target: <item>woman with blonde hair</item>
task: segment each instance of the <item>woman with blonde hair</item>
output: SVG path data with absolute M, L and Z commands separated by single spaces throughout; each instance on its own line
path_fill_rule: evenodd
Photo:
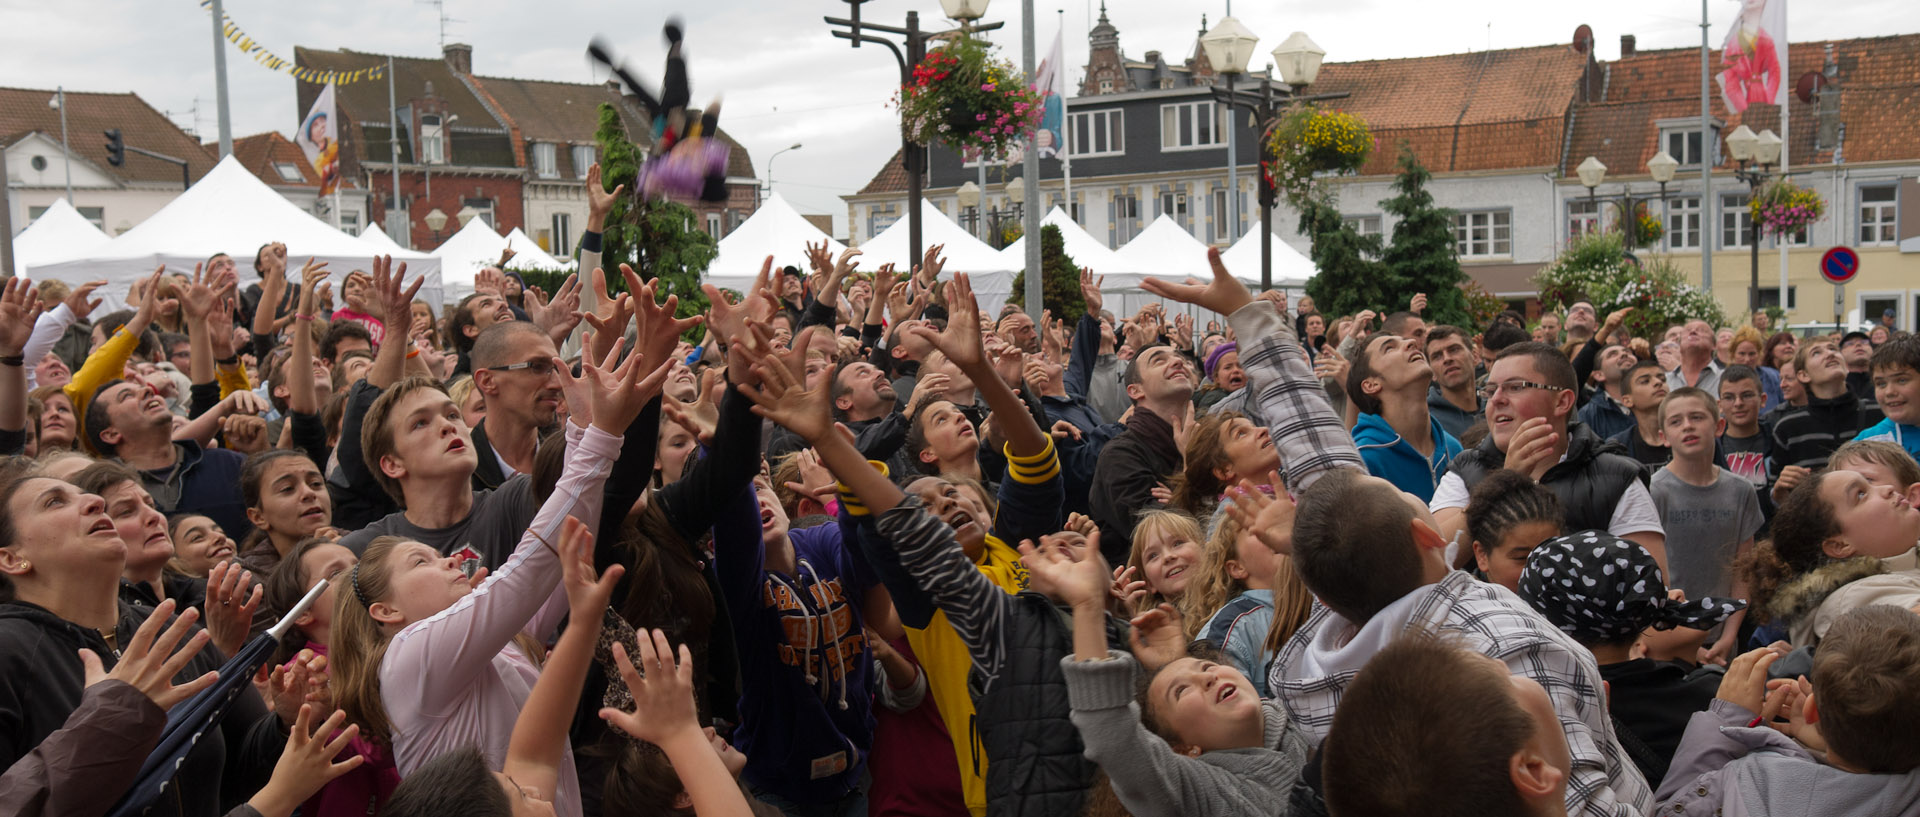
M 1255 424 L 1237 411 L 1224 410 L 1206 415 L 1191 428 L 1185 453 L 1183 470 L 1174 477 L 1171 506 L 1198 519 L 1210 517 L 1223 492 L 1243 478 L 1266 482 L 1280 467 L 1279 457 L 1267 428 Z
M 1127 565 L 1116 573 L 1116 582 L 1130 591 L 1126 594 L 1130 615 L 1142 613 L 1164 603 L 1178 605 L 1201 563 L 1204 532 L 1195 517 L 1176 510 L 1155 510 L 1143 513 L 1133 536 L 1133 546 Z

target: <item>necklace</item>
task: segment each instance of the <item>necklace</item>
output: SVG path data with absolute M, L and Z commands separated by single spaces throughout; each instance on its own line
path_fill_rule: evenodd
M 96 631 L 106 643 L 113 652 L 115 659 L 121 658 L 121 653 L 117 645 L 117 628 L 111 627 L 109 628 L 95 628 Z

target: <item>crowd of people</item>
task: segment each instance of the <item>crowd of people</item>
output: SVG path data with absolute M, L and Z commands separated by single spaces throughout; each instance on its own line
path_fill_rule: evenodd
M 983 307 L 934 246 L 913 269 L 860 270 L 860 251 L 807 247 L 810 269 L 765 267 L 747 293 L 705 288 L 697 310 L 599 252 L 612 202 L 594 169 L 578 278 L 550 295 L 494 268 L 441 311 L 387 258 L 343 276 L 336 305 L 327 268 L 278 243 L 260 247 L 245 283 L 234 258 L 216 254 L 187 275 L 158 270 L 125 293 L 130 309 L 97 316 L 101 283 L 9 280 L 0 292 L 0 801 L 5 814 L 95 817 L 121 804 L 173 710 L 210 687 L 227 658 L 276 623 L 278 651 L 188 752 L 150 814 L 193 816 L 522 815 L 1519 815 L 1920 813 L 1920 338 L 1892 331 L 1808 337 L 1692 321 L 1646 338 L 1585 302 L 1532 319 L 1507 311 L 1482 328 L 1427 323 L 1424 294 L 1353 315 L 1321 315 L 1309 299 L 1250 293 L 1210 254 L 1212 281 L 1146 281 L 1157 301 L 1128 316 L 1107 311 L 1098 274 L 1082 272 L 1078 318 Z

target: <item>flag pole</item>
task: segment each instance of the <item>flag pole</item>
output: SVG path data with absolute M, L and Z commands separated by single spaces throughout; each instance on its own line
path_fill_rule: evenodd
M 1073 216 L 1075 211 L 1072 198 L 1071 160 L 1073 139 L 1068 89 L 1065 83 L 1064 48 L 1062 48 L 1055 71 L 1059 79 L 1056 83 L 1061 102 L 1062 120 L 1062 144 L 1060 148 L 1060 155 L 1062 159 L 1064 208 L 1070 220 L 1077 221 Z M 1060 31 L 1064 32 L 1064 9 L 1057 9 Z
M 1781 29 L 1776 35 L 1777 47 L 1786 52 L 1786 58 L 1780 60 L 1780 84 L 1777 98 L 1780 109 L 1781 133 L 1780 178 L 1784 180 L 1788 176 L 1791 140 L 1790 109 L 1793 93 L 1789 86 L 1792 76 L 1789 66 L 1791 51 L 1785 9 L 1785 0 L 1770 0 L 1783 5 L 1779 20 Z M 1790 236 L 1782 234 L 1776 237 L 1779 250 L 1779 299 L 1784 309 L 1789 291 L 1789 252 Z

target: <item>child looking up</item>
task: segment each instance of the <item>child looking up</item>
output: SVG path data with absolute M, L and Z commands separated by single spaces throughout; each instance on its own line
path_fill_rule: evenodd
M 1673 391 L 1659 408 L 1661 427 L 1673 453 L 1673 460 L 1653 474 L 1650 490 L 1672 542 L 1667 553 L 1671 571 L 1670 586 L 1683 590 L 1688 598 L 1718 597 L 1747 598 L 1750 593 L 1745 581 L 1737 578 L 1731 566 L 1750 551 L 1764 518 L 1750 482 L 1714 465 L 1714 442 L 1724 428 L 1715 400 L 1702 390 L 1689 387 Z M 1723 663 L 1733 654 L 1745 610 L 1733 614 L 1699 656 L 1700 663 Z
M 1659 466 L 1671 458 L 1671 452 L 1660 435 L 1659 409 L 1669 390 L 1666 373 L 1656 360 L 1640 360 L 1627 371 L 1628 387 L 1621 404 L 1633 412 L 1635 425 L 1612 437 L 1610 441 L 1624 446 L 1632 457 L 1646 465 Z
M 1472 537 L 1472 558 L 1486 581 L 1517 591 L 1519 577 L 1533 549 L 1545 540 L 1561 534 L 1564 522 L 1558 495 L 1517 471 L 1502 469 L 1491 474 L 1472 490 L 1466 512 L 1466 533 Z
M 1860 432 L 1854 440 L 1882 440 L 1898 444 L 1911 456 L 1920 458 L 1920 339 L 1910 336 L 1889 342 L 1874 350 L 1870 362 L 1875 399 L 1886 416 L 1880 422 Z

